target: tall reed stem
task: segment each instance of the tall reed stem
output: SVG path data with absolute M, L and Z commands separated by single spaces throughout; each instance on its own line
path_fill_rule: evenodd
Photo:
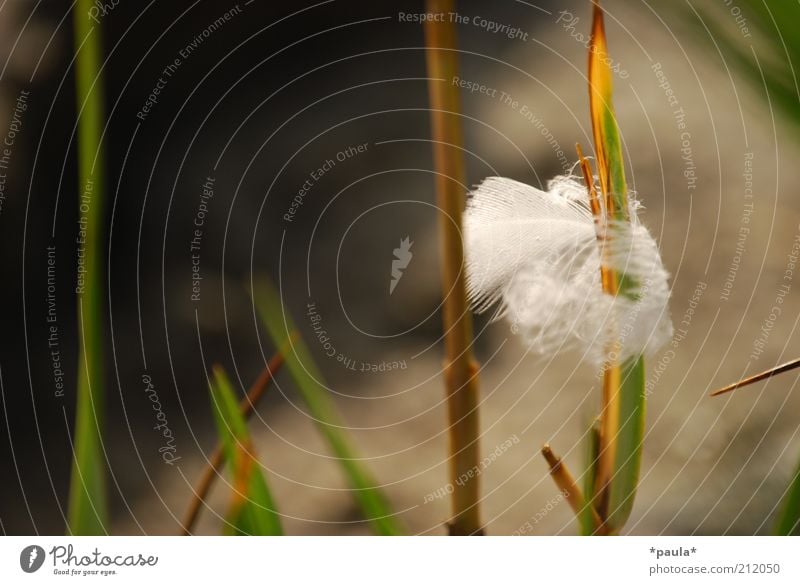
M 462 146 L 463 142 L 459 115 L 460 107 L 458 88 L 451 81 L 458 73 L 458 57 L 455 26 L 446 15 L 455 12 L 455 0 L 427 0 L 426 9 L 429 14 L 445 14 L 441 21 L 425 21 L 426 52 L 434 159 L 436 174 L 435 181 L 439 213 L 440 251 L 442 268 L 443 316 L 446 354 L 444 368 L 449 420 L 449 470 L 452 487 L 452 516 L 449 528 L 451 535 L 481 535 L 479 507 L 479 480 L 472 470 L 477 468 L 479 459 L 479 434 L 477 365 L 472 355 L 472 323 L 466 296 L 461 223 L 465 202 L 466 177 Z

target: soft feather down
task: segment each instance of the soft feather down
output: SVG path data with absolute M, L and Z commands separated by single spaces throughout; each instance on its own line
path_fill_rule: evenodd
M 556 177 L 544 191 L 507 178 L 489 177 L 471 193 L 464 218 L 465 246 L 468 295 L 474 310 L 481 313 L 501 301 L 493 318 L 507 317 L 528 342 L 532 350 L 548 356 L 567 349 L 578 350 L 594 363 L 607 362 L 609 348 L 619 343 L 619 361 L 641 354 L 652 354 L 673 336 L 667 303 L 669 296 L 668 275 L 663 266 L 656 243 L 636 215 L 637 206 L 631 205 L 631 222 L 610 224 L 607 253 L 609 265 L 636 284 L 631 290 L 637 301 L 622 295 L 613 296 L 603 293 L 600 276 L 600 245 L 585 186 L 569 177 Z

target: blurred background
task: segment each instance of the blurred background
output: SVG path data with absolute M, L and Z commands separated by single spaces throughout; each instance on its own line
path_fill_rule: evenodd
M 379 3 L 341 0 L 309 2 L 99 1 L 90 17 L 103 34 L 107 165 L 107 455 L 114 534 L 173 534 L 216 438 L 205 378 L 212 363 L 223 363 L 243 391 L 274 351 L 255 320 L 247 289 L 253 275 L 270 275 L 314 356 L 361 452 L 385 488 L 400 519 L 412 533 L 442 534 L 447 517 L 446 420 L 441 370 L 438 257 L 423 31 L 414 18 L 425 10 L 422 2 Z M 797 79 L 793 65 L 800 58 L 796 3 L 695 0 L 684 3 L 608 0 L 606 24 L 615 75 L 615 98 L 630 180 L 672 278 L 671 312 L 677 335 L 648 367 L 648 426 L 638 500 L 625 531 L 640 534 L 767 534 L 800 455 L 798 376 L 790 373 L 726 397 L 709 399 L 708 391 L 798 356 L 800 222 Z M 68 487 L 77 362 L 76 273 L 77 199 L 73 44 L 70 2 L 9 0 L 0 7 L 3 157 L 0 208 L 0 251 L 3 265 L 0 447 L 0 528 L 6 534 L 63 533 Z M 490 175 L 507 176 L 539 187 L 573 167 L 575 142 L 591 151 L 586 64 L 591 7 L 588 1 L 459 2 L 463 123 L 470 185 Z M 484 520 L 489 534 L 575 534 L 575 521 L 549 477 L 538 448 L 548 440 L 574 470 L 583 468 L 583 437 L 600 401 L 597 373 L 573 354 L 545 360 L 528 354 L 506 323 L 477 318 L 475 346 L 481 369 L 482 450 L 501 453 L 481 473 Z M 366 534 L 345 483 L 287 376 L 282 372 L 251 423 L 256 447 L 280 508 L 288 534 Z M 229 493 L 220 481 L 200 525 L 201 532 L 218 534 Z M 149 376 L 175 442 L 171 464 L 162 458 L 163 441 L 143 376 Z M 393 252 L 408 237 L 412 257 L 391 290 Z

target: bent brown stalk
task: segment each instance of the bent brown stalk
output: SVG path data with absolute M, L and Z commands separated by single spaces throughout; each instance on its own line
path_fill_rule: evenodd
M 749 377 L 735 383 L 712 392 L 709 396 L 718 396 L 732 391 L 736 389 L 770 378 L 774 376 L 794 369 L 800 367 L 800 358 L 796 359 L 771 369 Z
M 548 464 L 551 476 L 559 489 L 564 495 L 564 497 L 578 518 L 586 511 L 587 507 L 586 501 L 580 488 L 575 481 L 574 477 L 566 467 L 561 458 L 554 454 L 549 444 L 545 444 L 542 448 L 541 452 Z M 593 519 L 595 528 L 599 527 L 602 523 L 601 519 L 594 508 L 590 506 L 589 509 Z
M 426 52 L 437 200 L 439 211 L 440 252 L 442 269 L 443 319 L 446 356 L 444 370 L 448 407 L 450 456 L 449 469 L 451 483 L 454 487 L 452 498 L 452 516 L 449 529 L 451 535 L 481 535 L 479 507 L 479 479 L 473 472 L 479 462 L 479 437 L 477 365 L 472 355 L 472 322 L 467 301 L 463 265 L 464 261 L 461 234 L 461 220 L 465 202 L 465 186 L 466 178 L 462 146 L 463 142 L 459 116 L 460 108 L 458 88 L 450 82 L 458 73 L 458 58 L 455 27 L 447 18 L 442 21 L 425 21 Z M 427 13 L 455 13 L 455 0 L 426 0 Z M 467 481 L 456 481 L 463 476 L 468 477 Z
M 191 535 L 203 504 L 209 492 L 225 461 L 222 444 L 218 443 L 210 456 L 209 461 L 200 478 L 182 524 L 182 535 L 186 536 Z M 252 385 L 247 394 L 240 402 L 240 409 L 244 418 L 249 418 L 275 375 L 284 363 L 284 353 L 282 349 L 272 357 Z M 290 337 L 294 338 L 294 334 Z

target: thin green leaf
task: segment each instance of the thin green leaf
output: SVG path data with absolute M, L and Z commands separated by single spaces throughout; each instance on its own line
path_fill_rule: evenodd
M 210 388 L 215 418 L 229 470 L 233 479 L 234 497 L 230 512 L 227 518 L 226 532 L 230 534 L 259 535 L 282 535 L 282 530 L 280 518 L 265 479 L 254 456 L 248 428 L 237 401 L 230 381 L 222 368 L 214 367 L 214 380 L 210 384 Z
M 601 512 L 610 533 L 616 533 L 625 523 L 631 512 L 639 476 L 645 419 L 645 370 L 644 357 L 628 359 L 624 364 L 609 363 L 606 372 L 604 394 L 604 425 L 602 431 L 601 460 L 612 461 L 612 467 L 604 464 L 598 467 L 600 489 L 606 491 L 605 499 L 601 503 Z M 613 85 L 602 11 L 597 1 L 594 6 L 594 16 L 589 57 L 589 82 L 590 108 L 601 187 L 608 217 L 617 221 L 627 221 L 629 217 L 627 190 L 621 139 L 613 105 Z M 608 294 L 632 295 L 631 288 L 633 284 L 623 272 L 614 275 Z
M 272 340 L 275 347 L 289 347 L 285 356 L 285 364 L 314 421 L 340 465 L 351 487 L 355 499 L 366 519 L 370 521 L 376 533 L 383 535 L 397 535 L 403 533 L 385 497 L 372 475 L 361 462 L 328 395 L 322 376 L 300 336 L 289 339 L 289 331 L 297 331 L 289 315 L 285 312 L 277 292 L 269 282 L 264 281 L 257 288 L 254 299 L 259 315 Z
M 598 421 L 595 421 L 589 430 L 587 444 L 586 454 L 587 468 L 584 475 L 584 494 L 586 494 L 586 506 L 581 512 L 579 519 L 581 535 L 586 536 L 592 536 L 597 528 L 592 508 L 596 508 L 596 498 L 591 497 L 595 489 L 597 465 L 600 445 Z
M 100 31 L 87 16 L 93 0 L 78 0 L 73 13 L 76 60 L 76 94 L 78 113 L 78 152 L 80 212 L 83 237 L 79 252 L 82 261 L 78 291 L 79 352 L 75 432 L 68 509 L 68 532 L 75 535 L 99 535 L 107 533 L 106 465 L 102 444 L 103 411 L 104 407 L 103 352 L 104 277 L 103 272 L 103 199 L 104 191 L 102 135 L 103 117 L 103 101 L 100 77 L 101 51 Z
M 619 404 L 619 428 L 616 443 L 614 474 L 609 487 L 609 494 L 607 523 L 612 530 L 617 530 L 624 525 L 631 513 L 637 488 L 641 462 L 641 449 L 645 426 L 645 368 L 644 359 L 641 355 L 638 359 L 630 359 L 622 365 L 622 379 Z
M 613 105 L 613 88 L 612 73 L 609 63 L 603 16 L 603 12 L 598 2 L 594 6 L 594 16 L 589 57 L 589 78 L 590 110 L 599 177 L 605 201 L 605 208 L 612 219 L 628 220 L 627 190 L 620 137 Z
M 776 535 L 793 536 L 800 536 L 800 467 L 799 465 L 790 485 L 788 494 L 786 496 L 775 529 Z

